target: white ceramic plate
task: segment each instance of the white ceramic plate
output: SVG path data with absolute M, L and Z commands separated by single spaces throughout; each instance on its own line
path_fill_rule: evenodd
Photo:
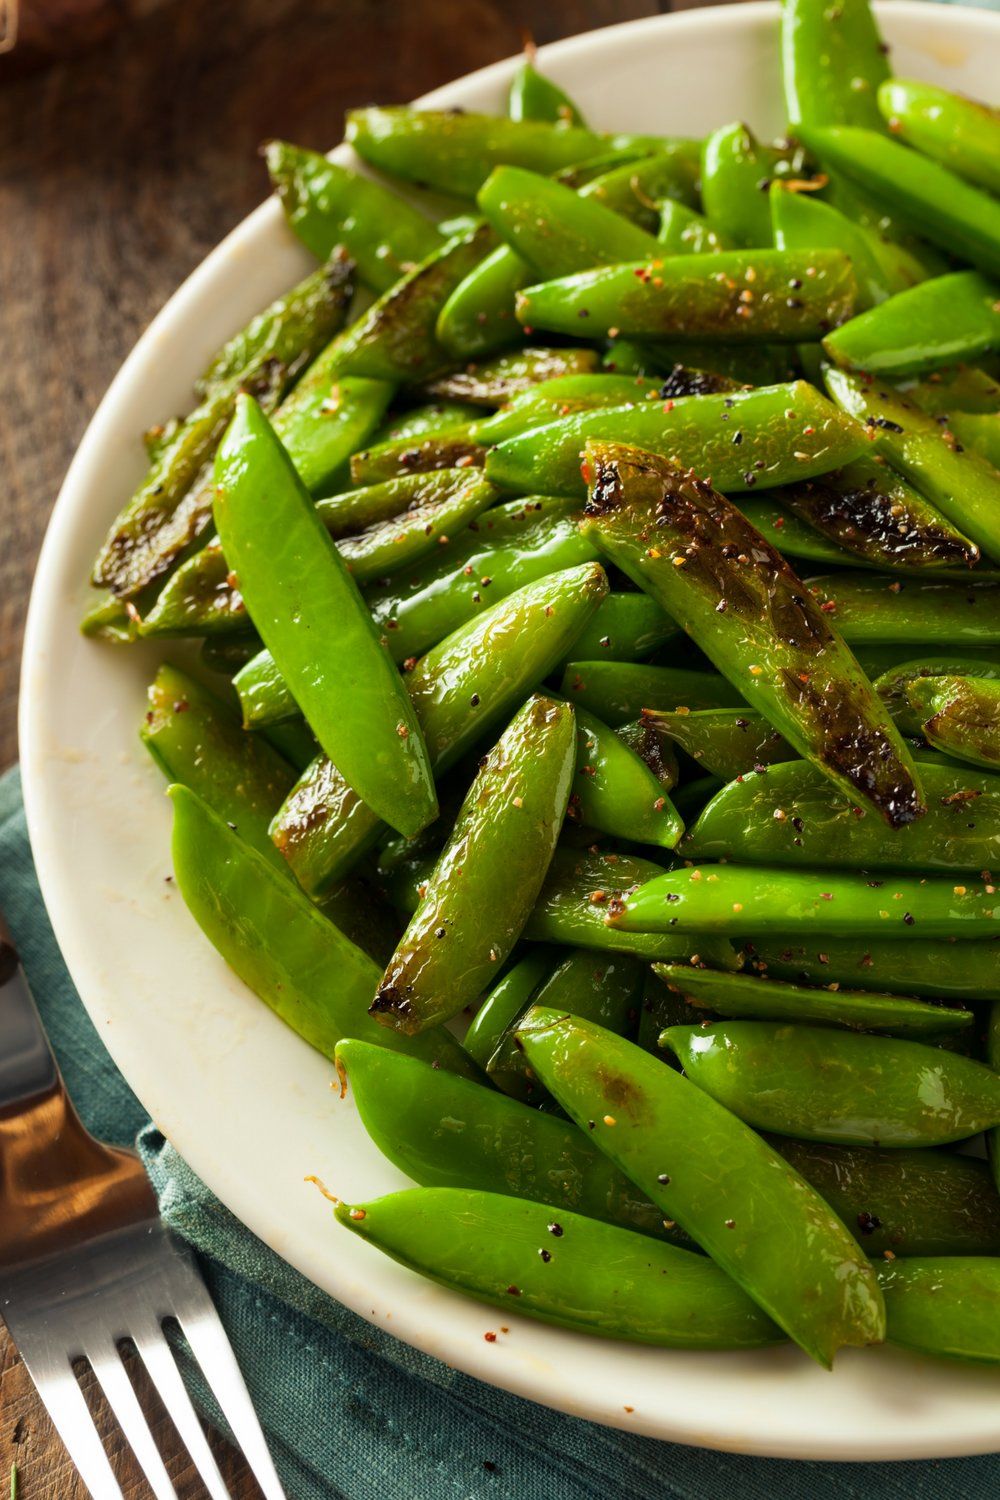
M 155 644 L 121 650 L 86 641 L 78 634 L 90 562 L 111 518 L 144 470 L 139 433 L 189 402 L 191 382 L 224 338 L 305 272 L 309 263 L 272 199 L 256 211 L 205 260 L 150 326 L 118 374 L 79 448 L 54 512 L 41 556 L 29 613 L 22 682 L 21 748 L 29 826 L 41 884 L 60 945 L 87 1008 L 121 1070 L 164 1133 L 230 1209 L 271 1247 L 334 1297 L 406 1341 L 476 1376 L 570 1413 L 655 1436 L 728 1450 L 799 1458 L 878 1459 L 956 1455 L 1000 1449 L 1000 1374 L 908 1358 L 892 1351 L 845 1351 L 829 1375 L 792 1349 L 739 1355 L 676 1353 L 633 1347 L 543 1327 L 506 1313 L 511 1331 L 490 1345 L 482 1336 L 497 1320 L 488 1309 L 422 1281 L 334 1225 L 329 1207 L 302 1178 L 315 1172 L 343 1198 L 368 1198 L 406 1183 L 369 1142 L 353 1109 L 330 1089 L 332 1067 L 293 1035 L 235 978 L 202 937 L 169 882 L 169 816 L 161 778 L 136 738 L 147 684 L 163 649 Z M 637 21 L 543 48 L 540 65 L 573 94 L 597 128 L 701 134 L 738 116 L 765 133 L 782 129 L 775 3 L 752 3 Z M 880 13 L 899 71 L 992 99 L 1000 66 L 1000 15 L 896 0 Z M 514 61 L 506 61 L 443 88 L 422 103 L 500 111 Z

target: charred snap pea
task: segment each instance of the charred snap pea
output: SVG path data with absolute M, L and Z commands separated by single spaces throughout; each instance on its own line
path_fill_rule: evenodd
M 781 1331 L 721 1270 L 704 1257 L 564 1209 L 489 1192 L 442 1187 L 405 1190 L 362 1205 L 337 1204 L 338 1221 L 401 1263 L 448 1287 L 508 1310 L 579 1331 L 665 1347 L 705 1349 L 754 1348 L 780 1341 Z
M 878 1266 L 877 1275 L 885 1300 L 890 1342 L 917 1352 L 977 1363 L 994 1364 L 1000 1362 L 1000 1258 L 948 1256 L 941 1258 L 900 1259 Z
M 442 490 L 440 496 L 410 505 L 402 514 L 371 523 L 363 531 L 338 539 L 336 546 L 348 569 L 359 585 L 383 581 L 445 545 L 479 515 L 496 497 L 496 491 L 475 471 L 457 471 L 465 480 Z M 323 506 L 317 508 L 321 521 L 333 519 L 344 522 L 334 501 L 325 512 Z M 437 471 L 442 474 L 455 471 Z
M 786 509 L 772 495 L 763 495 L 756 499 L 742 498 L 739 507 L 746 520 L 775 548 L 783 553 L 786 559 L 828 567 L 846 565 L 855 559 L 814 530 L 792 511 Z
M 872 805 L 891 827 L 903 826 L 925 811 L 913 763 L 889 715 L 843 642 L 784 560 L 719 492 L 655 457 L 614 444 L 587 447 L 587 462 L 595 477 L 584 530 L 601 550 L 670 612 L 751 705 L 757 708 L 788 741 L 851 795 Z
M 970 650 L 958 655 L 929 655 L 912 659 L 889 668 L 874 680 L 875 689 L 889 708 L 897 725 L 904 734 L 918 735 L 922 733 L 922 719 L 909 704 L 908 691 L 910 685 L 919 679 L 958 676 L 1000 679 L 1000 662 L 997 651 L 985 649 L 979 652 Z
M 432 223 L 402 197 L 373 180 L 317 153 L 274 139 L 265 146 L 264 159 L 291 228 L 307 248 L 323 261 L 340 245 L 356 264 L 359 278 L 379 293 L 387 291 L 397 279 L 431 254 L 440 245 L 440 235 Z
M 252 619 L 321 745 L 359 793 L 403 833 L 415 833 L 436 815 L 436 796 L 421 730 L 409 698 L 361 598 L 279 441 L 253 399 L 241 396 L 235 419 L 216 461 L 215 517 L 221 540 Z M 337 619 L 337 637 L 331 640 L 327 624 Z
M 968 1003 L 1000 999 L 1000 944 L 996 941 L 964 942 L 911 939 L 904 943 L 845 938 L 825 938 L 808 945 L 764 937 L 748 945 L 747 959 L 755 971 L 814 984 L 840 983 L 894 993 L 913 994 Z
M 428 883 L 425 897 L 410 923 L 376 991 L 370 1012 L 382 1023 L 411 1035 L 454 1015 L 480 994 L 519 936 L 544 879 L 567 806 L 576 754 L 575 720 L 571 707 L 542 697 L 530 698 L 489 754 L 467 796 L 450 837 Z
M 781 60 L 787 114 L 791 125 L 854 125 L 876 129 L 881 127 L 876 91 L 889 74 L 886 54 L 868 0 L 845 0 L 832 9 L 821 0 L 786 0 L 782 7 Z
M 670 792 L 676 785 L 680 774 L 676 754 L 670 741 L 661 734 L 645 714 L 640 719 L 619 726 L 615 732 L 647 765 L 663 789 Z
M 803 251 L 769 250 L 726 251 L 704 255 L 654 256 L 566 276 L 529 287 L 517 297 L 517 315 L 522 324 L 569 334 L 579 329 L 582 318 L 591 334 L 605 334 L 615 328 L 626 336 L 735 342 L 794 343 L 819 339 L 853 315 L 857 285 L 849 258 L 837 250 Z
M 431 393 L 452 400 L 467 402 L 475 406 L 498 407 L 533 389 L 537 385 L 559 377 L 589 375 L 597 369 L 598 357 L 594 351 L 583 348 L 559 348 L 528 347 L 479 363 L 471 362 L 431 383 L 428 388 Z
M 748 1124 L 806 1140 L 893 1148 L 941 1145 L 971 1137 L 1000 1121 L 1000 1077 L 982 1063 L 923 1043 L 814 1027 L 758 1021 L 725 1021 L 703 1028 L 671 1027 L 661 1041 L 677 1055 L 689 1079 Z
M 616 728 L 640 717 L 647 711 L 672 713 L 731 706 L 741 702 L 739 693 L 721 675 L 697 670 L 600 661 L 571 661 L 566 667 L 560 689 L 569 700 Z
M 719 933 L 730 937 L 787 933 L 790 938 L 809 930 L 818 935 L 905 941 L 912 935 L 924 938 L 984 938 L 1000 932 L 1000 898 L 989 883 L 978 880 L 956 885 L 951 879 L 920 879 L 911 875 L 894 874 L 872 881 L 863 875 L 771 869 L 759 865 L 750 872 L 731 865 L 691 867 L 663 874 L 632 892 L 609 910 L 608 921 L 626 931 L 662 931 Z
M 511 165 L 496 168 L 476 195 L 479 208 L 496 231 L 536 274 L 543 277 L 562 276 L 586 267 L 642 258 L 655 252 L 655 240 L 643 230 L 601 202 L 597 195 L 583 196 L 556 181 Z
M 530 1064 L 569 1115 L 668 1217 L 677 1221 L 744 1290 L 814 1358 L 828 1367 L 839 1346 L 880 1341 L 884 1334 L 884 1311 L 871 1269 L 844 1227 L 803 1178 L 762 1140 L 690 1082 L 632 1044 L 596 1026 L 550 1010 L 532 1008 L 518 1031 Z
M 480 510 L 497 496 L 478 471 L 465 468 L 410 475 L 344 492 L 317 502 L 317 511 L 331 535 L 338 538 L 355 536 L 378 523 L 391 520 L 403 522 L 419 511 L 445 504 L 464 492 L 472 492 Z
M 346 1068 L 350 1089 L 367 1132 L 391 1162 L 422 1186 L 494 1190 L 621 1226 L 658 1239 L 687 1240 L 678 1230 L 665 1229 L 663 1215 L 572 1122 L 529 1108 L 505 1095 L 398 1052 L 349 1039 L 337 1048 L 337 1061 Z
M 908 998 L 849 989 L 808 987 L 742 973 L 718 973 L 683 965 L 656 964 L 653 971 L 672 989 L 682 995 L 691 1006 L 724 1016 L 833 1026 L 853 1030 L 885 1032 L 892 1035 L 915 1038 L 926 1037 L 971 1026 L 974 1018 L 972 1012 Z
M 486 476 L 502 488 L 525 492 L 541 488 L 550 493 L 583 494 L 588 484 L 581 472 L 582 453 L 588 440 L 631 444 L 708 475 L 723 492 L 762 488 L 810 477 L 840 467 L 867 450 L 866 439 L 854 424 L 848 423 L 805 381 L 741 392 L 692 396 L 582 413 L 531 430 L 499 444 L 487 455 Z
M 685 837 L 682 851 L 689 859 L 731 859 L 750 864 L 947 872 L 959 875 L 1000 867 L 1000 779 L 970 768 L 921 763 L 920 771 L 928 808 L 926 816 L 902 829 L 891 830 L 869 811 L 862 815 L 813 767 L 801 760 L 768 767 L 764 773 L 744 773 L 716 794 Z
M 343 935 L 284 874 L 246 843 L 191 789 L 177 784 L 170 791 L 174 811 L 173 860 L 176 881 L 188 910 L 217 951 L 249 988 L 311 1045 L 331 1059 L 338 1042 L 346 1036 L 362 1037 L 386 1047 L 399 1047 L 438 1066 L 475 1076 L 475 1067 L 450 1035 L 442 1031 L 409 1040 L 380 1028 L 366 1012 L 379 975 L 378 965 Z
M 643 760 L 611 729 L 591 714 L 577 707 L 576 718 L 578 745 L 576 767 L 569 804 L 569 816 L 583 825 L 628 841 L 674 849 L 683 831 L 683 825 L 658 779 Z
M 354 453 L 350 462 L 350 481 L 357 485 L 365 485 L 409 474 L 461 467 L 483 467 L 487 449 L 476 440 L 474 424 L 433 433 L 423 438 L 392 439 Z
M 974 360 L 1000 346 L 1000 290 L 976 271 L 959 271 L 924 282 L 855 317 L 823 338 L 823 349 L 836 366 L 897 378 L 917 374 L 951 363 Z
M 994 193 L 1000 193 L 1000 110 L 923 82 L 894 78 L 883 81 L 878 94 L 879 108 L 893 135 L 949 168 L 963 178 Z
M 538 71 L 529 58 L 517 70 L 511 82 L 508 97 L 508 115 L 511 120 L 538 120 L 584 127 L 585 122 L 578 108 L 568 95 L 553 81 Z
M 602 568 L 589 565 L 537 580 L 461 627 L 415 664 L 404 680 L 422 729 L 433 769 L 438 775 L 499 724 L 555 666 L 608 589 Z M 307 769 L 276 816 L 270 833 L 303 885 L 313 892 L 348 871 L 381 831 L 380 820 L 328 758 L 322 756 Z
M 873 230 L 853 220 L 832 205 L 800 192 L 788 190 L 779 180 L 770 187 L 770 207 L 775 245 L 779 250 L 803 252 L 821 248 L 841 251 L 850 257 L 856 278 L 858 311 L 874 306 L 922 281 L 925 274 L 922 264 L 902 246 L 892 244 Z
M 708 772 L 727 781 L 775 763 L 797 759 L 796 752 L 762 715 L 740 708 L 717 708 L 704 710 L 666 713 L 649 711 L 644 714 L 644 721 L 652 732 L 667 737 Z
M 680 635 L 678 627 L 650 597 L 638 592 L 609 594 L 572 645 L 573 658 L 585 660 L 636 662 L 650 656 L 667 642 Z
M 251 626 L 242 597 L 222 550 L 221 543 L 215 539 L 199 550 L 170 576 L 149 612 L 143 617 L 138 632 L 147 637 L 196 635 L 215 639 L 244 636 Z
M 240 389 L 255 391 L 269 411 L 343 322 L 352 297 L 351 263 L 334 260 L 260 315 L 220 353 L 202 381 L 206 391 L 199 406 L 181 424 L 153 461 L 147 476 L 112 525 L 94 566 L 92 581 L 122 598 L 133 598 L 147 585 L 164 574 L 210 525 L 212 517 L 211 462 L 216 447 L 230 422 Z
M 922 723 L 922 732 L 931 745 L 960 760 L 991 768 L 1000 768 L 1000 682 L 983 677 L 942 676 L 916 679 L 909 684 L 907 694 L 910 706 Z
M 844 572 L 810 579 L 809 590 L 832 624 L 852 645 L 905 642 L 959 649 L 1000 645 L 1000 583 L 992 581 L 950 581 L 867 573 Z

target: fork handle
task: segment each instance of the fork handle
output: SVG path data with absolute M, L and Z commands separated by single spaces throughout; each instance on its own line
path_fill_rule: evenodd
M 0 914 L 0 1115 L 9 1108 L 51 1092 L 59 1085 L 59 1072 L 13 940 L 2 914 Z

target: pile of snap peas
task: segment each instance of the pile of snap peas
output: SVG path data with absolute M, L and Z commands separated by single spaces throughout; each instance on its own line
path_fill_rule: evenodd
M 514 75 L 506 117 L 388 107 L 352 111 L 346 134 L 372 175 L 279 141 L 265 155 L 289 225 L 320 266 L 233 337 L 198 380 L 194 410 L 148 433 L 149 472 L 112 524 L 92 572 L 99 593 L 82 626 L 96 640 L 200 641 L 163 663 L 150 688 L 140 735 L 171 785 L 175 882 L 196 923 L 250 989 L 339 1069 L 374 1143 L 418 1185 L 369 1203 L 336 1205 L 339 1223 L 423 1275 L 501 1308 L 600 1335 L 681 1348 L 741 1349 L 791 1340 L 826 1367 L 841 1346 L 883 1343 L 985 1363 L 1000 1355 L 1000 781 L 1000 111 L 893 75 L 866 0 L 784 0 L 780 33 L 789 138 L 768 144 L 736 122 L 701 140 L 599 132 L 529 58 Z

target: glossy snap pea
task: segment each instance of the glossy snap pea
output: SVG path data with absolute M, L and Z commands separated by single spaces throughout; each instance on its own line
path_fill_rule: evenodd
M 891 1148 L 941 1145 L 967 1138 L 1000 1121 L 1000 1077 L 986 1066 L 958 1054 L 918 1042 L 815 1027 L 759 1021 L 725 1021 L 703 1028 L 671 1027 L 661 1039 L 678 1057 L 688 1078 L 748 1124 L 801 1139 Z
M 677 785 L 679 771 L 676 754 L 670 741 L 657 731 L 656 726 L 644 715 L 639 719 L 620 726 L 614 731 L 647 765 L 663 789 L 669 792 Z
M 654 964 L 654 973 L 698 1010 L 708 1010 L 722 1016 L 823 1025 L 862 1031 L 876 1031 L 903 1037 L 920 1038 L 965 1028 L 973 1023 L 973 1012 L 909 998 L 857 990 L 809 987 L 743 973 L 718 973 L 685 965 Z
M 387 638 L 390 652 L 398 662 L 419 655 L 466 622 L 521 587 L 551 573 L 594 560 L 594 548 L 578 533 L 578 504 L 574 499 L 536 496 L 507 502 L 486 512 L 446 546 L 389 586 L 370 589 L 365 595 L 373 616 Z M 664 618 L 663 631 L 670 629 Z
M 247 844 L 191 789 L 177 784 L 169 790 L 175 816 L 172 849 L 176 882 L 188 909 L 212 945 L 248 987 L 313 1047 L 332 1059 L 337 1043 L 346 1036 L 357 1036 L 387 1047 L 398 1047 L 439 1066 L 475 1077 L 475 1067 L 450 1035 L 442 1031 L 411 1040 L 387 1032 L 368 1017 L 367 1008 L 379 976 L 379 966 L 354 944 L 266 859 Z
M 221 541 L 252 619 L 321 745 L 360 793 L 402 833 L 415 833 L 436 815 L 436 796 L 421 730 L 409 698 L 361 598 L 279 441 L 253 399 L 241 396 L 234 421 L 216 460 L 215 517 Z M 326 626 L 336 618 L 337 638 L 331 641 Z
M 489 253 L 470 271 L 449 296 L 439 315 L 436 330 L 436 339 L 458 359 L 479 357 L 518 342 L 525 336 L 515 316 L 516 293 L 532 279 L 529 267 L 511 247 L 504 243 Z
M 511 165 L 496 168 L 477 193 L 477 203 L 482 213 L 505 242 L 528 264 L 538 277 L 562 276 L 589 266 L 643 258 L 655 252 L 655 239 L 628 219 L 605 206 L 597 195 L 583 196 L 555 180 Z
M 218 639 L 244 636 L 251 626 L 243 600 L 217 538 L 201 548 L 169 577 L 150 610 L 143 618 L 136 633 L 147 637 L 192 635 Z
M 628 374 L 603 374 L 557 378 L 546 382 L 520 397 L 477 426 L 475 436 L 483 443 L 492 444 L 503 441 L 531 428 L 566 417 L 572 413 L 657 400 L 662 394 L 662 381 Z
M 316 153 L 280 140 L 271 140 L 263 148 L 268 171 L 292 230 L 313 254 L 323 261 L 340 245 L 356 264 L 359 278 L 379 293 L 387 291 L 399 278 L 432 253 L 440 243 L 440 235 L 434 225 L 402 197 L 372 179 Z
M 711 1349 L 757 1348 L 781 1340 L 777 1326 L 711 1262 L 686 1250 L 559 1208 L 555 1237 L 553 1207 L 492 1193 L 450 1188 L 414 1188 L 356 1206 L 340 1203 L 335 1210 L 339 1222 L 412 1270 L 475 1298 L 537 1319 L 589 1333 L 665 1347 Z
M 850 257 L 856 278 L 858 311 L 874 306 L 922 281 L 925 274 L 923 265 L 902 246 L 893 244 L 866 226 L 853 220 L 832 205 L 807 194 L 790 190 L 778 181 L 770 185 L 770 204 L 774 241 L 778 249 L 806 251 L 821 248 L 841 251 Z
M 922 732 L 931 745 L 957 759 L 993 769 L 1000 767 L 1000 682 L 986 678 L 955 676 L 918 678 L 909 684 L 907 694 L 910 706 L 922 723 Z
M 338 538 L 355 535 L 376 524 L 393 519 L 403 521 L 414 512 L 448 502 L 461 492 L 470 491 L 482 502 L 481 508 L 496 496 L 478 471 L 465 468 L 409 475 L 343 492 L 317 502 L 317 511 L 331 535 Z
M 579 468 L 587 440 L 631 444 L 711 475 L 720 490 L 734 492 L 804 479 L 842 466 L 866 450 L 866 441 L 855 425 L 849 424 L 805 381 L 754 390 L 695 396 L 580 413 L 518 435 L 492 448 L 486 462 L 487 477 L 502 488 L 524 492 L 541 489 L 554 494 L 583 494 L 588 485 Z
M 427 886 L 426 893 L 387 967 L 369 1010 L 383 1024 L 412 1035 L 451 1017 L 478 997 L 519 936 L 545 877 L 566 809 L 576 755 L 575 721 L 571 706 L 534 696 L 515 717 L 482 765 Z
M 535 686 L 547 676 L 606 592 L 607 580 L 600 566 L 592 564 L 539 579 L 465 624 L 423 657 L 403 679 L 422 727 L 435 775 L 444 771 L 506 718 Z M 312 891 L 347 872 L 382 830 L 379 819 L 329 760 L 322 756 L 307 769 L 273 821 L 271 834 L 303 885 Z
M 700 866 L 667 872 L 632 892 L 609 911 L 608 921 L 626 931 L 663 931 L 719 933 L 731 937 L 786 933 L 791 939 L 810 931 L 818 935 L 905 941 L 912 935 L 923 938 L 981 938 L 996 935 L 1000 918 L 1000 898 L 979 880 L 957 885 L 951 880 L 890 873 L 885 879 L 869 880 L 861 874 L 786 870 L 755 866 L 751 872 L 729 864 L 716 867 Z
M 400 439 L 419 439 L 445 432 L 456 427 L 467 426 L 480 418 L 481 410 L 470 402 L 442 399 L 409 408 L 402 412 L 390 414 L 372 436 L 372 446 Z
M 577 330 L 582 319 L 592 337 L 617 329 L 627 337 L 685 339 L 759 343 L 815 341 L 853 315 L 857 285 L 850 260 L 836 250 L 785 251 L 772 249 L 723 251 L 700 255 L 654 256 L 563 276 L 528 287 L 517 296 L 517 315 L 522 324 L 568 334 Z
M 1000 346 L 1000 291 L 978 271 L 959 271 L 923 282 L 848 321 L 823 338 L 823 349 L 835 365 L 851 370 L 861 370 L 894 378 L 918 374 L 947 364 L 976 359 Z
M 596 1026 L 550 1010 L 532 1008 L 518 1029 L 529 1063 L 582 1130 L 597 1122 L 590 1136 L 650 1199 L 689 1233 L 730 1276 L 814 1358 L 828 1367 L 838 1347 L 879 1341 L 884 1335 L 883 1308 L 871 1269 L 841 1223 L 804 1180 L 762 1140 L 683 1077 L 637 1047 Z
M 953 675 L 1000 679 L 1000 662 L 997 651 L 984 650 L 977 652 L 971 650 L 960 655 L 946 655 L 918 657 L 891 667 L 873 680 L 875 688 L 892 713 L 895 721 L 903 733 L 920 736 L 922 730 L 922 720 L 909 704 L 908 689 L 911 683 L 921 678 L 947 677 Z
M 552 972 L 556 964 L 555 951 L 541 948 L 526 953 L 492 988 L 483 1000 L 470 1023 L 463 1040 L 464 1049 L 484 1069 L 506 1033 L 523 1011 L 539 983 Z
M 479 363 L 473 362 L 432 382 L 427 389 L 433 394 L 470 403 L 476 406 L 498 407 L 552 379 L 592 374 L 599 367 L 596 351 L 584 348 L 564 348 L 526 347 Z
M 705 770 L 726 781 L 742 776 L 758 767 L 796 759 L 796 753 L 762 716 L 743 708 L 716 708 L 682 713 L 645 712 L 644 719 L 652 732 L 668 737 Z
M 338 368 L 340 342 L 336 340 L 324 351 L 275 414 L 273 426 L 307 490 L 314 495 L 326 493 L 339 482 L 354 451 L 368 440 L 380 423 L 392 397 L 395 386 L 386 381 L 341 375 Z
M 484 510 L 497 495 L 475 470 L 464 471 L 465 481 L 436 498 L 412 505 L 399 515 L 374 522 L 357 534 L 340 537 L 335 546 L 359 586 L 385 580 L 446 545 Z M 317 508 L 322 522 L 338 513 L 335 503 L 325 515 L 322 507 Z
M 589 711 L 608 724 L 617 727 L 639 718 L 647 711 L 672 712 L 685 709 L 696 710 L 736 705 L 741 702 L 740 696 L 722 675 L 698 670 L 601 661 L 572 661 L 566 665 L 560 691 L 573 703 Z
M 578 126 L 585 124 L 582 114 L 567 94 L 553 81 L 537 70 L 529 57 L 518 68 L 512 79 L 508 95 L 508 117 L 513 120 L 541 120 Z
M 603 552 L 668 610 L 736 688 L 801 753 L 818 765 L 840 787 L 873 806 L 892 828 L 912 821 L 925 811 L 911 758 L 889 715 L 846 646 L 784 560 L 719 492 L 655 457 L 618 445 L 592 445 L 585 451 L 595 482 L 583 529 Z
M 684 204 L 668 199 L 662 206 L 657 239 L 663 253 L 668 256 L 713 253 L 732 248 L 725 236 L 720 235 L 711 225 L 709 220 Z
M 576 708 L 578 748 L 568 815 L 583 825 L 628 841 L 673 849 L 683 833 L 683 824 L 659 781 L 643 760 L 608 726 L 584 710 Z
M 889 74 L 886 55 L 868 0 L 846 0 L 832 9 L 824 0 L 785 0 L 782 6 L 781 61 L 787 115 L 793 127 L 803 124 L 826 125 L 850 124 L 872 128 L 881 128 L 876 91 Z
M 343 322 L 352 297 L 351 263 L 334 260 L 261 314 L 221 352 L 204 378 L 206 395 L 159 452 L 143 482 L 112 524 L 94 566 L 92 580 L 96 586 L 109 588 L 120 598 L 131 598 L 170 569 L 187 548 L 210 526 L 212 514 L 210 460 L 233 414 L 240 389 L 256 391 L 271 411 L 305 366 Z
M 756 498 L 742 497 L 739 508 L 746 520 L 775 548 L 789 560 L 828 567 L 846 565 L 854 561 L 850 554 L 833 544 L 805 523 L 793 512 L 785 508 L 769 493 Z
M 779 865 L 968 873 L 1000 866 L 1000 778 L 958 766 L 921 763 L 920 770 L 928 808 L 925 818 L 894 831 L 868 812 L 861 816 L 814 767 L 800 760 L 768 767 L 764 774 L 745 773 L 717 793 L 685 836 L 682 852 L 690 859 L 731 859 L 750 864 Z
M 735 244 L 748 247 L 765 247 L 773 244 L 769 205 L 766 188 L 779 166 L 781 155 L 776 149 L 761 145 L 744 125 L 736 123 L 718 129 L 706 138 L 702 150 L 701 191 L 703 210 L 718 230 Z
M 1000 1362 L 1000 1259 L 956 1256 L 952 1257 L 901 1259 L 878 1266 L 877 1275 L 885 1300 L 890 1342 L 917 1352 L 977 1363 L 994 1364 Z
M 1000 202 L 967 183 L 946 168 L 876 131 L 848 126 L 820 127 L 802 122 L 797 130 L 801 140 L 825 167 L 841 172 L 853 183 L 875 196 L 889 212 L 896 212 L 918 225 L 921 233 L 934 244 L 990 274 L 1000 274 Z
M 799 1141 L 786 1137 L 771 1137 L 771 1143 L 832 1207 L 869 1256 L 935 1256 L 996 1255 L 1000 1249 L 1000 1197 L 993 1186 L 988 1166 L 981 1160 L 954 1152 L 934 1149 L 884 1150 Z M 410 1069 L 424 1066 L 403 1058 L 399 1066 Z M 401 1055 L 382 1052 L 378 1056 L 394 1059 Z
M 933 415 L 959 412 L 974 413 L 995 413 L 1000 405 L 1000 382 L 990 373 L 977 367 L 959 366 L 953 369 L 934 372 L 925 381 L 904 382 L 905 399 Z
M 354 453 L 350 461 L 350 479 L 354 485 L 366 485 L 409 474 L 461 467 L 483 467 L 487 450 L 475 438 L 475 424 L 468 424 L 433 433 L 421 438 L 392 439 Z
M 845 938 L 825 938 L 809 945 L 764 937 L 748 945 L 747 958 L 755 971 L 815 984 L 839 983 L 889 992 L 960 1001 L 967 1004 L 1000 998 L 1000 944 L 995 941 L 967 942 L 912 939 L 905 943 Z
M 691 1242 L 679 1231 L 665 1229 L 663 1215 L 572 1122 L 527 1107 L 516 1100 L 403 1053 L 349 1039 L 338 1046 L 337 1061 L 345 1067 L 356 1106 L 370 1137 L 391 1162 L 422 1186 L 493 1190 L 619 1225 L 659 1239 Z
M 394 381 L 426 382 L 452 363 L 450 355 L 439 345 L 434 333 L 438 315 L 449 294 L 492 246 L 495 238 L 488 226 L 481 225 L 453 237 L 393 285 L 342 337 L 338 362 L 341 370 L 349 375 Z
M 650 656 L 667 642 L 680 635 L 679 629 L 650 597 L 638 592 L 609 594 L 573 643 L 572 654 L 575 659 L 585 660 L 636 662 Z
M 584 197 L 594 198 L 654 236 L 659 228 L 660 206 L 665 200 L 678 201 L 693 209 L 698 206 L 700 200 L 699 187 L 701 147 L 699 141 L 678 139 L 661 142 L 655 151 L 643 154 L 641 158 L 615 165 L 610 163 L 599 175 L 582 184 L 579 190 Z
M 1000 193 L 1000 110 L 924 82 L 893 78 L 882 83 L 878 95 L 879 108 L 893 135 L 949 168 L 963 178 L 994 193 Z
M 954 581 L 884 574 L 843 572 L 809 579 L 809 591 L 820 604 L 833 607 L 826 610 L 826 616 L 850 644 L 914 643 L 958 649 L 1000 645 L 1000 583 L 992 581 Z

